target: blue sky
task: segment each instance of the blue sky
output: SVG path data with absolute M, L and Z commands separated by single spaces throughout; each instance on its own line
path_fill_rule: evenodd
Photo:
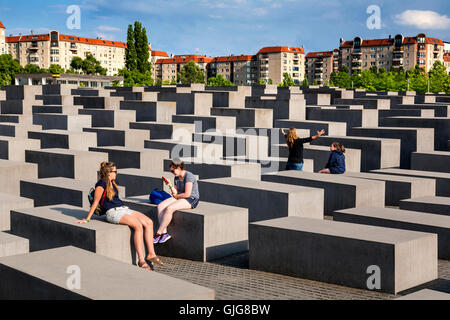
M 339 46 L 339 37 L 350 41 L 357 35 L 365 39 L 382 38 L 399 33 L 409 36 L 414 36 L 421 32 L 450 42 L 450 0 L 409 1 L 377 0 L 206 0 L 78 0 L 22 1 L 0 0 L 0 19 L 6 27 L 6 34 L 30 34 L 30 29 L 37 33 L 46 33 L 50 30 L 57 30 L 61 33 L 89 37 L 102 37 L 109 40 L 126 41 L 127 25 L 139 19 L 146 28 L 153 50 L 161 50 L 171 54 L 203 54 L 210 56 L 254 54 L 263 46 L 304 46 L 306 52 L 330 50 Z M 78 5 L 81 10 L 81 29 L 68 30 L 66 23 L 70 15 L 66 11 L 69 5 Z M 369 29 L 366 24 L 371 14 L 367 14 L 367 8 L 372 5 L 380 7 L 381 29 Z

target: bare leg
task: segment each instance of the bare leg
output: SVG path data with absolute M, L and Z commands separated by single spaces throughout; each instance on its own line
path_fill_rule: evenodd
M 136 211 L 133 211 L 132 216 L 136 217 L 143 226 L 144 228 L 144 239 L 146 246 L 148 250 L 148 254 L 147 259 L 153 258 L 157 256 L 156 255 L 154 248 L 153 239 L 153 223 L 151 219 L 144 214 L 141 213 Z
M 184 199 L 180 199 L 175 202 L 171 204 L 166 208 L 161 221 L 159 228 L 157 232 L 159 234 L 167 233 L 167 228 L 171 221 L 173 216 L 173 213 L 178 210 L 191 209 L 192 207 L 190 203 L 186 200 Z
M 119 223 L 122 225 L 127 225 L 133 229 L 134 229 L 134 242 L 136 250 L 138 256 L 139 264 L 146 261 L 145 260 L 143 246 L 142 237 L 143 239 L 143 226 L 141 223 L 135 216 L 131 215 L 124 215 L 121 219 Z
M 177 200 L 172 197 L 167 199 L 162 202 L 157 206 L 158 218 L 159 223 L 161 223 L 162 217 L 166 208 L 173 203 L 177 202 L 175 201 Z

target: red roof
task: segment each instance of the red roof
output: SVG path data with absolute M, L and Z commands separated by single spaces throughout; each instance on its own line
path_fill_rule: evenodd
M 254 56 L 252 55 L 241 55 L 239 56 L 231 56 L 215 57 L 214 60 L 216 62 L 220 62 L 237 61 L 250 61 L 252 60 Z
M 388 38 L 386 39 L 385 39 L 363 40 L 361 47 L 383 46 L 390 46 L 394 44 L 394 38 Z M 443 41 L 439 39 L 426 37 L 426 42 L 427 44 L 431 44 L 444 45 Z M 415 37 L 404 37 L 403 42 L 404 46 L 406 44 L 416 44 L 417 42 L 417 38 Z M 341 46 L 341 48 L 349 48 L 353 47 L 353 41 L 345 41 Z
M 169 64 L 188 63 L 189 61 L 193 61 L 197 63 L 209 63 L 213 61 L 215 59 L 213 58 L 208 58 L 203 56 L 199 56 L 195 57 L 189 56 L 191 57 L 181 58 L 159 59 L 155 62 L 158 64 Z
M 6 29 L 5 28 L 5 27 L 1 21 L 0 22 L 0 28 Z
M 7 43 L 12 42 L 21 42 L 40 41 L 47 41 L 49 40 L 49 36 L 48 34 L 44 34 L 42 35 L 30 35 L 18 36 L 6 37 L 5 39 Z
M 168 57 L 168 54 L 166 52 L 160 51 L 152 51 L 151 54 L 153 56 Z
M 306 55 L 306 58 L 310 58 L 325 57 L 332 57 L 333 55 L 333 51 L 327 51 L 325 52 L 311 52 Z
M 78 43 L 83 43 L 93 45 L 110 46 L 115 47 L 126 48 L 127 44 L 123 42 L 113 41 L 98 39 L 87 38 L 71 36 L 69 35 L 59 35 L 59 40 L 62 41 L 66 41 Z
M 279 47 L 265 47 L 259 50 L 260 51 L 256 54 L 265 53 L 273 53 L 288 52 L 299 53 L 304 54 L 304 50 L 303 48 L 287 47 L 281 46 L 277 46 Z

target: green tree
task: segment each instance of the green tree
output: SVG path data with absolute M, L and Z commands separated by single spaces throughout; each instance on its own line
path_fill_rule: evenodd
M 309 83 L 307 78 L 305 77 L 303 81 L 302 82 L 302 86 L 309 86 Z
M 258 83 L 260 85 L 266 85 L 266 82 L 264 78 L 259 78 Z
M 23 73 L 28 74 L 36 74 L 43 73 L 41 68 L 39 66 L 32 64 L 27 64 L 23 69 Z
M 223 87 L 227 87 L 234 86 L 234 84 L 229 80 L 225 78 L 220 74 L 215 77 L 212 77 L 208 78 L 207 84 L 208 86 Z
M 408 78 L 410 82 L 410 89 L 411 91 L 415 91 L 418 93 L 424 93 L 427 91 L 428 85 L 428 78 L 425 73 L 424 69 L 416 65 L 416 67 L 412 69 L 407 72 Z
M 205 74 L 195 62 L 191 60 L 186 64 L 183 67 L 180 71 L 178 75 L 178 82 L 182 84 L 203 83 L 205 83 Z
M 436 93 L 445 91 L 445 89 L 444 85 L 448 78 L 448 74 L 447 73 L 446 68 L 438 59 L 433 65 L 429 72 L 430 90 L 432 92 Z
M 135 44 L 135 34 L 133 28 L 134 27 L 130 24 L 128 27 L 127 36 L 127 47 L 125 51 L 126 62 L 125 65 L 128 70 L 133 70 L 137 69 L 137 56 Z
M 73 70 L 77 70 L 78 71 L 82 70 L 83 66 L 83 59 L 79 57 L 74 57 L 71 62 L 70 66 Z
M 84 59 L 84 60 L 79 57 L 74 57 L 70 65 L 73 70 L 80 71 L 87 75 L 93 75 L 97 74 L 101 75 L 105 75 L 107 74 L 107 70 L 101 66 L 101 65 L 100 61 L 96 60 L 94 56 L 91 54 L 87 54 L 86 59 Z
M 49 72 L 53 74 L 58 74 L 63 73 L 65 72 L 63 68 L 60 65 L 56 64 L 51 64 L 49 68 Z
M 159 77 L 156 82 L 155 86 L 162 86 L 163 83 L 161 79 Z
M 24 70 L 23 69 L 20 65 L 19 61 L 12 58 L 12 56 L 8 54 L 2 54 L 4 55 L 0 55 L 0 85 L 10 85 L 14 83 L 14 78 L 15 74 L 20 73 Z
M 152 86 L 154 81 L 149 72 L 145 73 L 142 73 L 137 70 L 133 70 L 131 71 L 125 68 L 120 70 L 119 71 L 119 76 L 123 76 L 124 78 L 124 86 L 128 87 L 133 86 Z
M 271 85 L 273 85 L 273 81 L 270 77 L 268 80 L 268 84 Z
M 277 86 L 281 87 L 285 87 L 294 86 L 296 85 L 289 73 L 283 73 L 283 81 Z

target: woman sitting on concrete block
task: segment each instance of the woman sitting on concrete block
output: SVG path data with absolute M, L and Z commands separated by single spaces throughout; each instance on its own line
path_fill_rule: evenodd
M 308 143 L 318 138 L 325 133 L 325 130 L 323 129 L 314 136 L 306 138 L 299 138 L 296 128 L 290 128 L 287 135 L 282 127 L 281 132 L 286 138 L 286 142 L 289 148 L 289 156 L 285 171 L 286 170 L 295 170 L 302 171 L 303 167 L 303 144 Z
M 106 218 L 109 223 L 127 225 L 134 230 L 134 242 L 138 257 L 138 266 L 147 270 L 151 269 L 146 260 L 159 265 L 164 265 L 157 256 L 154 249 L 153 240 L 153 223 L 151 219 L 142 213 L 129 209 L 119 198 L 119 190 L 116 181 L 117 169 L 114 163 L 110 162 L 102 162 L 100 168 L 100 178 L 95 187 L 95 192 L 94 199 L 87 218 L 76 222 L 79 223 L 88 223 L 95 211 L 99 203 L 103 203 L 103 211 L 106 212 Z M 144 253 L 142 240 L 143 236 L 149 253 L 145 260 Z
M 344 156 L 345 150 L 344 145 L 342 145 L 338 142 L 333 142 L 330 147 L 331 153 L 327 164 L 325 168 L 319 171 L 319 173 L 334 174 L 340 174 L 345 173 L 346 168 L 345 163 L 345 154 Z
M 154 238 L 154 243 L 164 243 L 172 237 L 167 231 L 167 228 L 173 217 L 173 213 L 178 210 L 193 209 L 197 207 L 200 198 L 197 179 L 195 177 L 191 172 L 185 170 L 185 163 L 179 159 L 174 159 L 170 165 L 170 171 L 175 175 L 174 186 L 170 185 L 168 180 L 166 178 L 164 183 L 168 184 L 172 192 L 172 197 L 160 203 L 157 208 L 159 221 L 160 225 Z

